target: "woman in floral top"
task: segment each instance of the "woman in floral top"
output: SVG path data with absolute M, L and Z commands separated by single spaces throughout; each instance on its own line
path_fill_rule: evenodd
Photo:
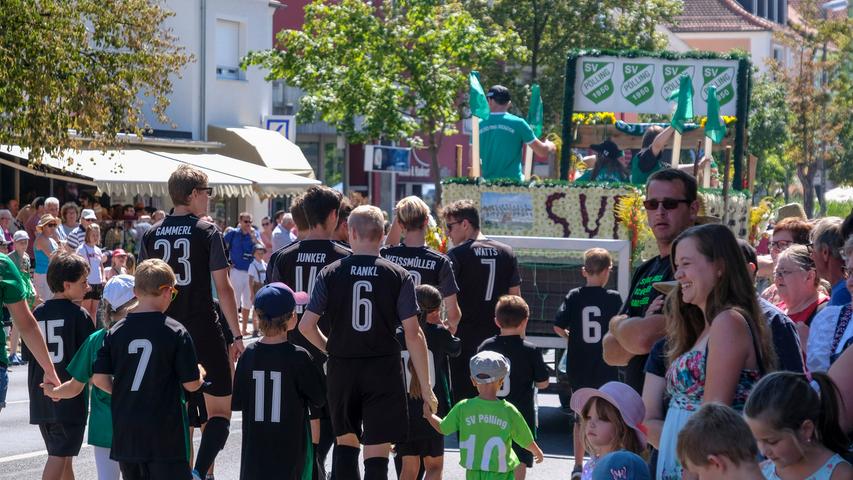
M 691 228 L 683 232 L 673 243 L 671 259 L 674 276 L 679 285 L 667 298 L 668 368 L 665 381 L 660 385 L 645 385 L 644 398 L 663 398 L 665 392 L 670 399 L 665 419 L 648 416 L 645 423 L 652 430 L 661 429 L 656 477 L 661 480 L 682 479 L 682 468 L 677 458 L 676 447 L 678 433 L 690 418 L 704 403 L 719 402 L 741 410 L 752 386 L 762 374 L 776 364 L 769 331 L 756 299 L 756 293 L 740 249 L 732 232 L 726 226 L 711 224 Z

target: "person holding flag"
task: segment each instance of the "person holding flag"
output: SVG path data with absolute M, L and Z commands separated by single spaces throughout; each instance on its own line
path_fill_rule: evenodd
M 701 185 L 705 188 L 711 187 L 711 170 L 717 166 L 712 157 L 712 143 L 721 143 L 726 134 L 726 130 L 725 123 L 719 113 L 720 106 L 716 93 L 716 86 L 712 85 L 708 87 L 707 106 L 707 118 L 705 126 L 705 134 L 704 157 L 700 164 L 701 169 L 697 170 L 699 172 L 697 176 L 701 181 Z
M 482 166 L 482 177 L 486 179 L 507 178 L 522 180 L 522 145 L 529 145 L 538 156 L 545 156 L 556 151 L 556 147 L 550 140 L 540 141 L 528 122 L 520 117 L 508 113 L 511 103 L 510 91 L 502 85 L 494 85 L 484 95 L 476 73 L 472 72 L 470 77 L 471 87 L 471 95 L 470 102 L 473 115 L 483 119 L 479 124 L 479 135 L 473 135 L 475 153 L 479 149 Z M 475 175 L 478 170 L 475 166 L 472 170 Z M 488 112 L 484 109 L 484 105 L 488 107 Z

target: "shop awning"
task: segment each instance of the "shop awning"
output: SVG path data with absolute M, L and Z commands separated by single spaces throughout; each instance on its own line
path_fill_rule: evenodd
M 155 152 L 167 156 L 179 162 L 197 166 L 209 171 L 213 171 L 252 181 L 252 187 L 261 197 L 280 196 L 302 193 L 310 186 L 320 184 L 320 181 L 258 165 L 222 155 L 214 154 L 202 154 L 185 151 L 171 151 Z
M 250 126 L 229 128 L 210 125 L 208 129 L 208 140 L 221 142 L 225 145 L 222 149 L 217 149 L 217 153 L 255 164 L 309 178 L 315 178 L 315 173 L 299 147 L 278 132 Z

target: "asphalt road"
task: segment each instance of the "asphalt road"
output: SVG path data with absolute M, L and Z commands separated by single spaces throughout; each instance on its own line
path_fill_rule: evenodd
M 0 412 L 0 480 L 22 480 L 39 479 L 47 456 L 38 428 L 28 422 L 27 366 L 10 367 L 7 407 Z M 528 478 L 535 479 L 567 478 L 573 466 L 571 439 L 571 417 L 569 412 L 560 408 L 557 396 L 552 394 L 539 394 L 539 443 L 546 455 L 546 460 L 528 472 Z M 226 447 L 217 458 L 216 478 L 220 480 L 238 479 L 239 473 L 239 463 L 242 434 L 242 420 L 239 412 L 235 412 L 231 425 L 231 431 Z M 447 437 L 444 478 L 453 480 L 465 478 L 465 471 L 458 465 L 459 455 L 455 439 Z M 96 479 L 93 449 L 85 443 L 80 454 L 74 461 L 74 469 L 77 479 Z M 199 440 L 198 433 L 195 438 L 196 448 Z M 389 478 L 396 478 L 393 472 Z

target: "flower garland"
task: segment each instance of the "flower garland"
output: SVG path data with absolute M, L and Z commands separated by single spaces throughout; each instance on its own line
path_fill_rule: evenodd
M 616 124 L 615 112 L 593 112 L 591 113 L 574 113 L 572 116 L 572 122 L 576 125 L 585 125 L 608 124 Z
M 563 237 L 567 238 L 571 236 L 571 231 L 569 223 L 561 217 L 555 215 L 553 208 L 554 206 L 554 202 L 566 197 L 566 193 L 558 192 L 548 196 L 546 200 L 545 207 L 549 220 L 556 224 L 561 226 L 563 230 Z
M 437 222 L 431 214 L 429 217 L 427 231 L 425 236 L 426 244 L 428 247 L 441 253 L 447 253 L 447 238 L 442 228 L 438 226 Z
M 589 222 L 589 216 L 586 204 L 587 199 L 587 195 L 583 193 L 579 194 L 581 213 L 581 224 L 590 238 L 596 238 L 601 226 L 601 221 L 604 215 L 606 209 L 608 197 L 604 196 L 600 197 L 600 206 L 596 222 L 596 226 L 594 230 L 590 230 L 587 226 Z

